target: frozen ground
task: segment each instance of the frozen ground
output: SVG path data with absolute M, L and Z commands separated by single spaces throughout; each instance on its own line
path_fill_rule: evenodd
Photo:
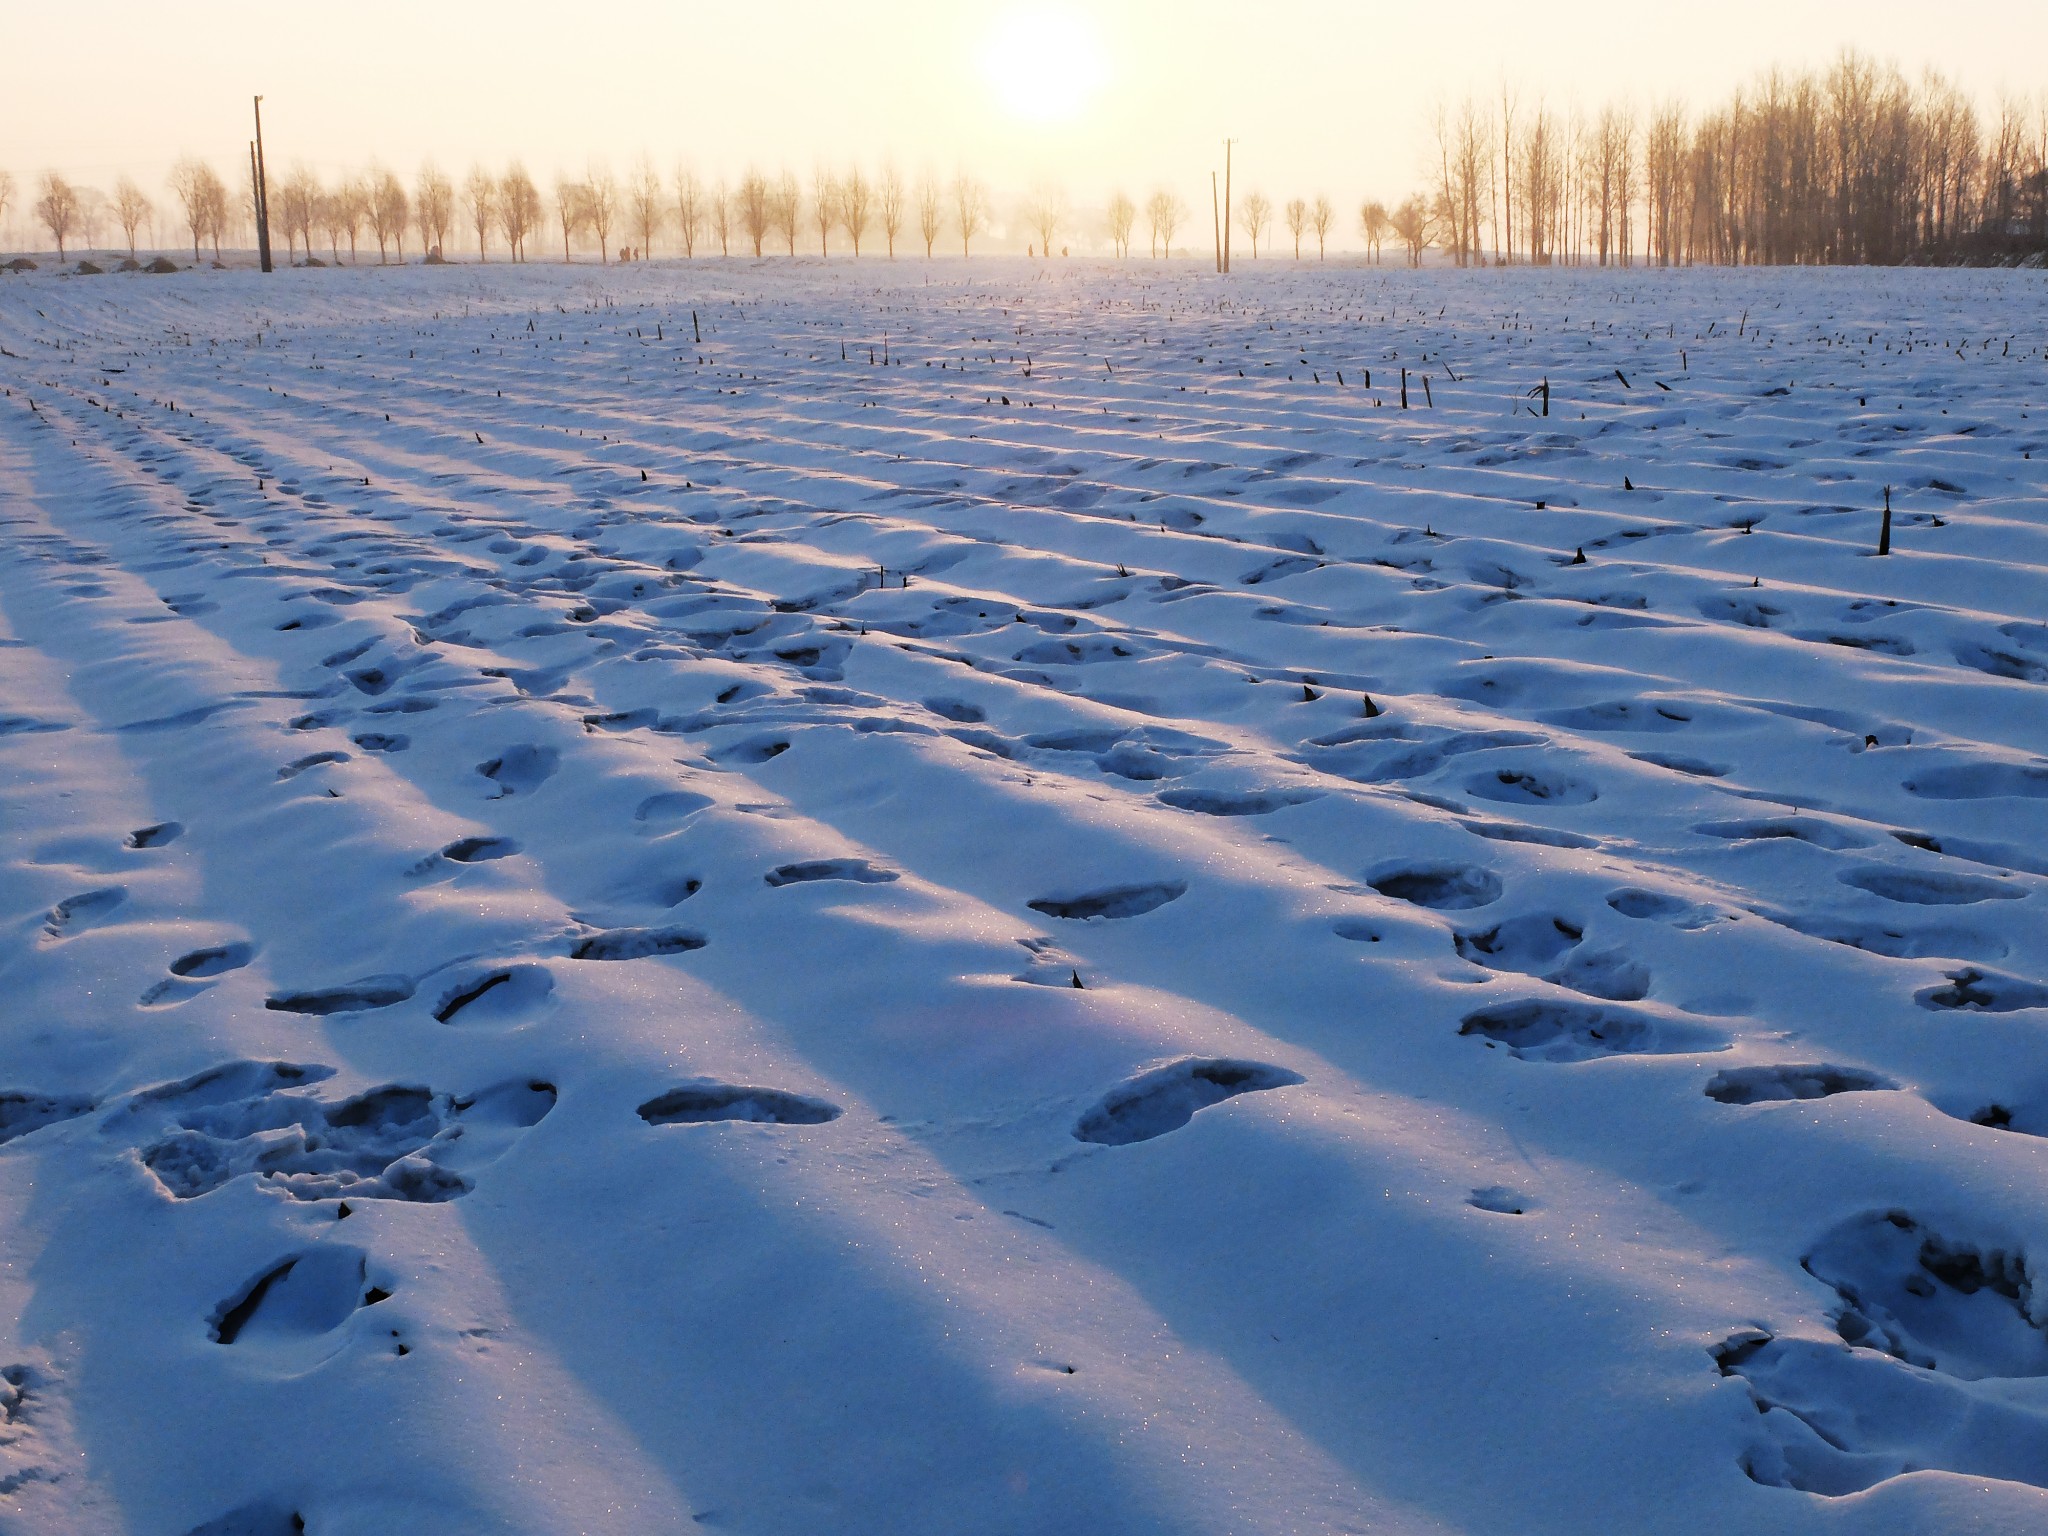
M 911 264 L 463 269 L 11 280 L 0 294 L 0 1530 L 145 1536 L 513 1532 L 2034 1532 L 2048 1527 L 2048 551 L 2044 291 L 2036 274 L 1210 274 Z M 1872 557 L 1888 484 L 1896 551 Z

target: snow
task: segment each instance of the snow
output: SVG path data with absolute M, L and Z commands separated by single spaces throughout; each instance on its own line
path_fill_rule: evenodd
M 420 269 L 15 279 L 0 294 L 0 1530 L 46 1533 L 945 1532 L 2037 1531 L 2048 1525 L 2048 758 L 2043 293 L 2032 274 L 1921 272 L 1464 273 L 990 262 Z M 1873 554 L 1890 486 L 1894 552 Z

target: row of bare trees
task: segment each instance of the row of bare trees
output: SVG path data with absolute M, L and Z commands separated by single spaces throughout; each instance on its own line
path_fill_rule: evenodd
M 1646 114 L 1616 103 L 1589 115 L 1524 100 L 1512 89 L 1436 113 L 1427 190 L 1394 205 L 1364 202 L 1356 226 L 1375 262 L 1391 238 L 1415 265 L 1435 245 L 1454 263 L 1887 263 L 2007 259 L 2048 249 L 2048 109 L 2007 98 L 1987 120 L 1957 86 L 1931 71 L 1918 82 L 1850 50 L 1823 71 L 1771 71 L 1708 112 L 1668 103 Z M 473 241 L 479 259 L 527 260 L 530 241 L 559 239 L 565 261 L 593 241 L 602 260 L 626 253 L 747 254 L 884 250 L 957 244 L 968 256 L 996 217 L 988 188 L 964 171 L 949 179 L 819 165 L 808 181 L 787 170 L 708 182 L 684 165 L 664 176 L 644 159 L 621 178 L 600 164 L 555 180 L 547 196 L 517 162 L 499 174 L 477 165 L 459 184 L 429 163 L 409 185 L 382 167 L 326 183 L 302 166 L 273 181 L 270 218 L 291 259 L 377 248 L 380 262 Z M 155 205 L 125 176 L 108 197 L 49 171 L 38 179 L 29 208 L 60 251 L 117 223 L 132 254 Z M 184 159 L 168 180 L 195 258 L 247 225 L 250 201 L 201 160 Z M 1255 189 L 1222 211 L 1257 256 L 1274 253 L 1276 211 L 1299 261 L 1310 239 L 1323 259 L 1338 217 L 1328 196 L 1293 197 L 1280 208 Z M 1131 255 L 1142 219 L 1153 257 L 1171 257 L 1188 207 L 1163 188 L 1141 206 L 1120 189 L 1107 202 L 1105 225 L 1117 256 Z M 1079 222 L 1058 186 L 1040 183 L 1016 212 L 1034 253 L 1063 253 Z M 12 178 L 0 171 L 0 220 L 17 194 Z
M 76 184 L 57 172 L 44 172 L 37 180 L 30 209 L 37 223 L 49 232 L 62 258 L 73 238 L 82 236 L 88 245 L 96 245 L 109 220 L 118 226 L 131 258 L 136 254 L 139 238 L 155 217 L 155 204 L 129 176 L 120 177 L 111 196 Z M 211 171 L 194 165 L 195 175 L 187 179 L 182 163 L 172 185 L 185 207 L 193 236 L 195 261 L 200 240 L 211 236 L 216 242 L 229 232 L 230 198 L 227 188 Z M 17 195 L 13 175 L 0 169 L 0 220 L 4 220 Z
M 706 181 L 684 165 L 665 178 L 644 160 L 622 179 L 596 164 L 579 176 L 557 176 L 546 195 L 517 161 L 500 174 L 476 165 L 459 184 L 429 162 L 410 185 L 381 166 L 327 182 L 301 164 L 272 180 L 269 204 L 273 236 L 284 240 L 288 261 L 311 260 L 323 246 L 331 260 L 360 260 L 373 242 L 380 262 L 405 261 L 407 246 L 434 256 L 452 250 L 457 236 L 487 262 L 497 250 L 523 263 L 535 236 L 559 240 L 565 262 L 593 240 L 602 260 L 629 253 L 645 258 L 659 247 L 685 256 L 796 253 L 815 238 L 819 252 L 881 250 L 891 257 L 920 243 L 927 258 L 955 239 L 965 256 L 991 228 L 995 207 L 985 184 L 963 172 L 945 181 L 928 174 L 911 184 L 892 165 L 873 175 L 857 164 L 842 171 L 820 166 L 807 184 L 788 170 L 772 176 L 750 169 L 734 183 Z M 132 257 L 140 234 L 157 212 L 147 194 L 123 176 L 111 201 L 50 171 L 41 178 L 32 211 L 64 256 L 78 234 L 94 245 L 108 211 L 118 219 Z M 188 157 L 174 167 L 168 186 L 183 214 L 195 261 L 209 241 L 215 256 L 252 219 L 249 194 L 236 195 L 210 165 Z M 1153 258 L 1170 258 L 1188 210 L 1179 196 L 1161 188 L 1141 206 L 1119 190 L 1106 205 L 1106 228 L 1118 256 L 1130 256 L 1142 218 Z M 1051 254 L 1076 223 L 1061 189 L 1041 182 L 1018 211 L 1037 252 Z M 1286 212 L 1298 249 L 1305 232 L 1313 230 L 1319 255 L 1334 221 L 1329 200 L 1319 196 L 1312 205 L 1297 199 Z M 1254 193 L 1239 208 L 1256 245 L 1271 222 L 1271 203 Z M 13 179 L 0 171 L 0 220 L 16 196 Z
M 1425 236 L 1459 265 L 1492 262 L 1653 264 L 1896 264 L 1920 261 L 2000 260 L 2048 248 L 2048 111 L 2008 97 L 1988 122 L 1958 87 L 1935 71 L 1912 83 L 1898 69 L 1847 50 L 1825 71 L 1769 71 L 1716 108 L 1696 113 L 1673 101 L 1642 116 L 1626 105 L 1609 105 L 1595 114 L 1563 113 L 1504 88 L 1497 102 L 1467 101 L 1435 115 L 1430 194 L 1413 202 L 1425 221 Z
M 842 171 L 820 165 L 807 183 L 789 170 L 772 175 L 750 169 L 734 183 L 706 181 L 685 165 L 665 177 L 644 160 L 623 178 L 596 164 L 579 176 L 557 176 L 547 197 L 517 162 L 499 176 L 479 165 L 457 186 L 430 163 L 409 192 L 391 172 L 379 169 L 324 187 L 309 170 L 295 167 L 271 195 L 273 222 L 281 223 L 290 258 L 323 242 L 337 261 L 344 241 L 355 260 L 361 239 L 375 238 L 381 260 L 403 255 L 409 229 L 425 249 L 440 251 L 458 218 L 484 261 L 498 245 L 515 261 L 526 261 L 529 239 L 545 224 L 550 242 L 558 233 L 565 262 L 593 239 L 602 259 L 628 251 L 644 258 L 661 246 L 683 256 L 796 253 L 815 239 L 820 254 L 830 254 L 836 239 L 856 256 L 879 245 L 893 259 L 900 243 L 934 255 L 941 241 L 957 239 L 964 256 L 990 228 L 994 207 L 985 185 L 963 172 L 944 182 L 929 174 L 910 184 L 892 165 L 873 175 L 857 164 Z M 1063 193 L 1049 184 L 1035 187 L 1023 210 L 1024 222 L 1038 237 L 1032 249 L 1049 253 L 1071 222 Z M 1187 211 L 1179 197 L 1161 189 L 1144 206 L 1153 256 L 1168 256 Z M 1118 254 L 1129 255 L 1140 209 L 1120 191 L 1107 206 L 1109 232 Z M 1327 199 L 1318 199 L 1318 240 L 1329 228 Z

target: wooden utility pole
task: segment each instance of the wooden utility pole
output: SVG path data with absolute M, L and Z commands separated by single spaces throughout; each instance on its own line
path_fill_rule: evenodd
M 251 147 L 254 209 L 257 231 L 260 268 L 263 273 L 273 272 L 273 266 L 267 206 L 267 182 L 262 141 L 260 106 L 262 97 L 258 94 L 254 99 L 256 137 Z
M 1222 269 L 1226 274 L 1231 271 L 1230 248 L 1232 213 L 1231 182 L 1231 157 L 1234 140 L 1226 139 L 1226 166 L 1224 176 L 1224 191 L 1222 213 Z
M 1222 259 L 1222 240 L 1218 183 L 1218 174 L 1212 170 L 1212 224 L 1214 229 L 1215 247 L 1214 263 L 1216 272 L 1220 274 L 1223 270 Z

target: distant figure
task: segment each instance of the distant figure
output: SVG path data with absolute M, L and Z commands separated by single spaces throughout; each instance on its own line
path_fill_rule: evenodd
M 1063 259 L 1067 258 L 1069 253 L 1067 246 L 1063 245 L 1061 254 Z
M 1027 259 L 1035 259 L 1035 246 L 1027 244 Z

